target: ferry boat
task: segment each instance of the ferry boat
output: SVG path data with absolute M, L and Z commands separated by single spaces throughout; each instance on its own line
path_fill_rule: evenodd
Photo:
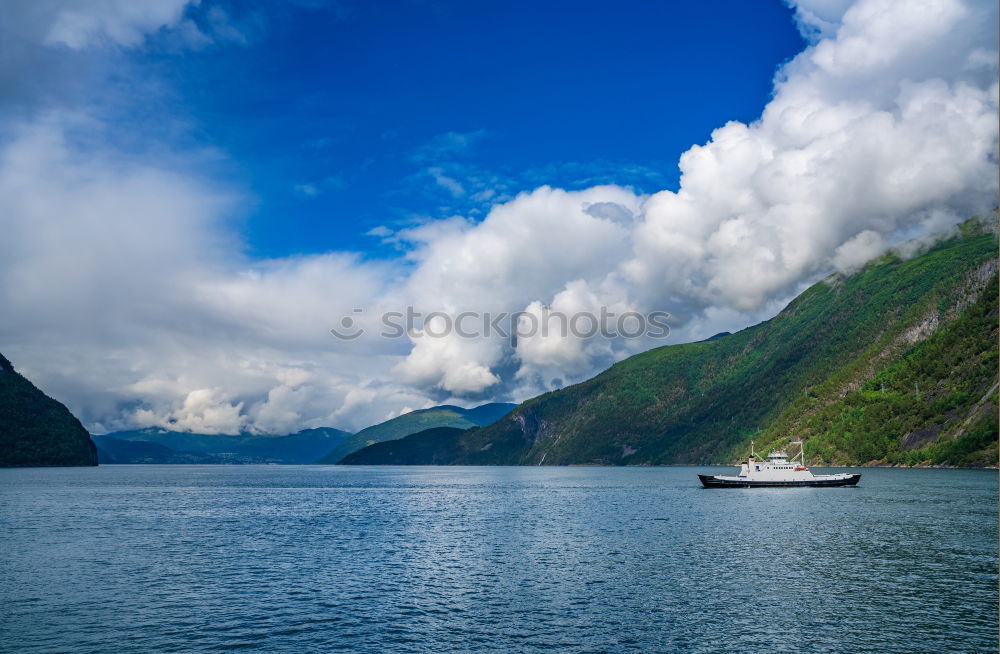
M 789 459 L 786 453 L 782 451 L 771 452 L 766 459 L 758 459 L 751 440 L 751 451 L 747 461 L 741 464 L 739 474 L 735 476 L 715 475 L 697 475 L 705 488 L 793 487 L 825 487 L 856 486 L 860 480 L 862 474 L 845 473 L 826 475 L 815 475 L 804 465 L 804 448 L 801 440 L 793 443 L 799 445 L 798 462 L 795 457 Z

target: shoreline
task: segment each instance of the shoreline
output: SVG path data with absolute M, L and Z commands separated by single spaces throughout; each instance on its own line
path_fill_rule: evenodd
M 499 464 L 470 465 L 436 464 L 320 464 L 315 463 L 299 464 L 257 463 L 106 463 L 92 466 L 37 465 L 0 466 L 0 470 L 39 469 L 72 469 L 126 466 L 195 467 L 299 467 L 331 467 L 358 468 L 362 467 L 385 468 L 393 467 L 404 468 L 436 467 L 447 468 L 571 468 L 580 467 L 609 468 L 663 468 L 674 467 L 695 468 L 716 467 L 731 468 L 740 465 L 731 463 L 681 464 L 640 464 L 628 465 L 594 464 L 541 465 Z M 999 466 L 969 466 L 923 465 L 908 466 L 896 465 L 816 465 L 809 468 L 826 469 L 906 469 L 981 470 L 1000 471 Z

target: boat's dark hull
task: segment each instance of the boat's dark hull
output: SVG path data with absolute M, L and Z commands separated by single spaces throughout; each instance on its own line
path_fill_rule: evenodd
M 862 474 L 853 474 L 843 479 L 827 480 L 822 479 L 784 482 L 772 481 L 737 481 L 720 479 L 715 475 L 697 475 L 705 488 L 744 488 L 767 487 L 773 488 L 778 487 L 832 487 L 855 486 L 860 480 Z

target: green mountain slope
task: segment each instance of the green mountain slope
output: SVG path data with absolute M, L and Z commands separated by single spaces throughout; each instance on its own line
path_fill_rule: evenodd
M 443 405 L 426 409 L 413 411 L 381 423 L 366 428 L 346 439 L 316 462 L 324 464 L 334 464 L 340 462 L 347 455 L 373 444 L 400 439 L 406 436 L 437 427 L 447 427 L 463 429 L 491 424 L 509 413 L 516 405 L 505 403 L 489 403 L 470 409 L 466 409 L 451 405 Z
M 461 428 L 445 427 L 438 427 L 419 432 L 402 438 L 373 444 L 348 455 L 339 462 L 343 465 L 433 465 L 450 463 L 448 453 L 456 449 L 462 436 L 466 430 Z M 443 457 L 440 461 L 437 456 Z
M 16 371 L 8 360 L 0 353 L 0 466 L 90 466 L 97 465 L 96 449 L 86 429 L 62 404 L 46 395 Z
M 95 438 L 103 459 L 115 459 L 115 463 L 188 463 L 191 455 L 206 455 L 199 463 L 261 463 L 304 464 L 311 463 L 350 436 L 349 432 L 331 428 L 308 429 L 289 435 L 261 435 L 257 434 L 219 435 L 169 431 L 161 428 L 151 427 L 137 430 L 116 432 Z M 125 447 L 116 441 L 155 444 L 164 449 Z M 112 439 L 111 447 L 106 448 L 103 439 Z
M 591 380 L 529 400 L 495 424 L 448 439 L 415 437 L 406 446 L 429 462 L 460 464 L 652 464 L 724 462 L 743 456 L 752 437 L 764 445 L 782 443 L 795 436 L 807 437 L 806 455 L 814 463 L 858 464 L 862 463 L 974 465 L 996 462 L 997 420 L 996 237 L 974 223 L 965 224 L 963 235 L 940 243 L 921 256 L 905 261 L 890 254 L 849 277 L 834 276 L 806 290 L 773 319 L 742 331 L 697 343 L 662 347 L 626 359 Z
M 992 275 L 981 295 L 957 316 L 859 386 L 832 380 L 811 390 L 795 401 L 757 438 L 765 447 L 781 447 L 798 434 L 807 439 L 806 456 L 816 463 L 883 463 L 897 465 L 945 464 L 965 466 L 997 465 L 997 345 L 998 339 L 997 278 Z M 940 314 L 931 312 L 926 323 L 927 328 L 940 321 Z

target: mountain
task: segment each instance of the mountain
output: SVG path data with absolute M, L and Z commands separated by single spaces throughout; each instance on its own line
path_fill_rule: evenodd
M 219 458 L 208 454 L 200 454 L 175 450 L 154 442 L 124 440 L 105 435 L 92 436 L 96 445 L 100 464 L 197 464 L 218 463 L 222 462 Z
M 97 456 L 95 446 L 86 430 L 64 405 L 46 395 L 15 370 L 9 361 L 0 353 L 0 466 L 97 466 Z
M 102 461 L 121 463 L 266 463 L 299 464 L 311 463 L 349 436 L 349 432 L 331 428 L 306 429 L 293 434 L 272 436 L 246 433 L 235 435 L 219 435 L 169 431 L 161 428 L 151 427 L 137 430 L 123 431 L 95 437 Z M 145 445 L 157 445 L 151 449 Z M 196 461 L 192 457 L 201 458 Z
M 397 439 L 372 444 L 348 455 L 340 461 L 340 465 L 433 465 L 450 463 L 450 452 L 454 451 L 466 429 L 450 427 L 436 427 Z M 443 457 L 439 461 L 438 456 Z
M 806 439 L 806 459 L 814 464 L 955 465 L 997 465 L 997 243 L 996 236 L 974 220 L 962 226 L 961 235 L 936 244 L 923 254 L 907 260 L 888 254 L 852 275 L 835 275 L 807 289 L 774 318 L 739 332 L 695 343 L 662 347 L 628 358 L 588 381 L 528 400 L 496 424 L 456 434 L 422 433 L 406 439 L 405 450 L 365 450 L 350 461 L 458 464 L 595 464 L 628 465 L 732 462 L 745 455 L 751 439 L 757 439 L 759 450 L 783 445 L 797 436 Z
M 517 405 L 506 403 L 489 403 L 470 409 L 466 409 L 451 405 L 442 405 L 425 409 L 412 411 L 381 423 L 366 428 L 346 439 L 315 462 L 323 464 L 336 464 L 349 454 L 372 444 L 399 439 L 412 434 L 436 427 L 451 427 L 463 429 L 491 424 L 506 415 Z

